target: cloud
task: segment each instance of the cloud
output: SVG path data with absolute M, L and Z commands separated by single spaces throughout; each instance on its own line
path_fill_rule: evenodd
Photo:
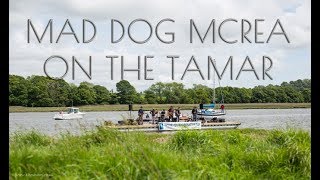
M 125 76 L 140 91 L 144 90 L 152 84 L 159 81 L 164 82 L 171 82 L 171 60 L 165 57 L 169 55 L 180 55 L 179 59 L 175 61 L 175 82 L 183 82 L 188 88 L 195 84 L 210 84 L 208 80 L 203 80 L 194 72 L 188 72 L 184 80 L 180 79 L 192 55 L 194 55 L 201 66 L 205 77 L 207 73 L 207 55 L 215 59 L 221 71 L 230 55 L 234 57 L 235 67 L 240 67 L 245 57 L 249 56 L 256 65 L 256 69 L 261 69 L 261 59 L 264 54 L 271 57 L 274 63 L 272 72 L 276 79 L 267 81 L 255 80 L 249 73 L 237 81 L 233 80 L 223 79 L 222 84 L 233 86 L 250 86 L 273 83 L 310 77 L 310 68 L 311 17 L 311 0 L 281 0 L 259 1 L 250 0 L 240 1 L 227 0 L 222 2 L 215 0 L 181 0 L 173 1 L 165 0 L 159 1 L 140 0 L 132 1 L 125 0 L 111 1 L 97 0 L 93 1 L 75 0 L 65 1 L 49 0 L 45 1 L 27 0 L 11 0 L 9 6 L 9 73 L 26 76 L 34 74 L 44 75 L 43 68 L 44 61 L 52 55 L 60 55 L 66 58 L 70 65 L 72 56 L 76 56 L 84 66 L 88 66 L 88 56 L 92 56 L 93 77 L 90 82 L 103 85 L 112 90 L 120 79 L 120 60 L 115 61 L 114 68 L 115 80 L 110 80 L 110 61 L 104 56 L 109 55 L 125 56 L 125 68 L 137 68 L 137 56 L 155 55 L 148 66 L 154 70 L 150 73 L 150 77 L 154 77 L 155 81 L 137 80 L 136 72 L 125 72 Z M 66 35 L 61 37 L 60 43 L 49 43 L 47 36 L 41 44 L 34 41 L 27 43 L 27 19 L 32 19 L 33 24 L 42 31 L 50 19 L 54 19 L 53 34 L 55 41 L 66 20 L 69 19 L 80 40 L 82 36 L 82 19 L 88 19 L 94 22 L 97 28 L 97 35 L 93 42 L 86 44 L 78 43 L 70 36 Z M 111 17 L 120 20 L 126 28 L 133 19 L 144 18 L 152 24 L 153 33 L 149 42 L 145 44 L 136 44 L 130 40 L 126 30 L 123 40 L 116 44 L 110 44 L 110 21 Z M 265 33 L 260 38 L 265 41 L 274 25 L 276 19 L 280 19 L 283 26 L 291 42 L 287 44 L 283 36 L 274 36 L 269 44 L 240 43 L 241 18 L 248 19 L 251 23 L 253 28 L 248 36 L 254 42 L 254 19 L 265 19 L 259 26 L 259 30 Z M 216 42 L 212 43 L 212 35 L 210 31 L 204 44 L 197 40 L 191 45 L 189 41 L 189 22 L 190 18 L 195 21 L 200 32 L 205 33 L 212 19 L 216 20 L 215 34 Z M 165 32 L 175 32 L 175 44 L 164 44 L 156 36 L 154 32 L 156 24 L 163 18 L 175 19 L 174 23 L 164 22 L 159 28 L 159 36 L 164 39 L 170 38 Z M 238 44 L 226 44 L 218 37 L 217 30 L 219 24 L 226 18 L 238 19 L 238 23 L 229 23 L 224 26 L 222 35 L 229 39 L 238 39 Z M 138 23 L 134 27 L 133 36 L 138 39 L 149 36 L 146 24 Z M 82 81 L 90 81 L 78 68 L 76 80 L 72 80 L 70 71 L 66 77 L 66 81 L 78 84 Z M 50 65 L 52 73 L 60 73 L 61 62 Z M 288 64 L 296 71 L 285 71 Z M 141 78 L 143 78 L 143 61 L 141 61 Z M 299 52 L 298 56 L 291 56 L 295 52 Z

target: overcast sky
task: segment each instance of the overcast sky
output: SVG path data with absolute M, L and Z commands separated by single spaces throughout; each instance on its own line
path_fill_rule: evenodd
M 195 84 L 201 84 L 213 86 L 213 81 L 208 79 L 208 72 L 207 57 L 211 56 L 216 62 L 218 69 L 221 73 L 230 56 L 233 56 L 233 80 L 230 80 L 230 73 L 228 69 L 220 82 L 222 86 L 253 87 L 257 85 L 280 84 L 281 82 L 307 78 L 311 78 L 311 0 L 270 0 L 266 1 L 248 0 L 226 0 L 222 1 L 212 0 L 178 0 L 174 1 L 166 0 L 151 1 L 147 0 L 119 0 L 115 1 L 93 0 L 71 0 L 67 1 L 57 0 L 38 1 L 34 0 L 10 0 L 9 26 L 10 30 L 9 39 L 9 73 L 26 77 L 32 75 L 45 75 L 43 68 L 45 60 L 52 55 L 58 55 L 63 57 L 68 61 L 69 70 L 64 79 L 68 82 L 78 84 L 83 81 L 99 84 L 115 90 L 115 85 L 120 79 L 120 59 L 114 59 L 114 79 L 111 80 L 110 60 L 104 57 L 110 55 L 124 56 L 124 69 L 137 68 L 138 56 L 142 56 L 141 63 L 141 80 L 137 80 L 137 72 L 125 72 L 124 77 L 139 91 L 143 91 L 155 82 L 181 82 L 188 88 Z M 139 18 L 145 19 L 152 25 L 153 33 L 149 41 L 144 44 L 137 44 L 130 40 L 127 32 L 130 22 Z M 190 43 L 189 34 L 189 27 L 190 19 L 193 19 L 201 33 L 205 33 L 212 19 L 215 19 L 215 43 L 212 42 L 212 33 L 211 29 L 205 42 L 201 43 L 194 33 L 194 43 Z M 30 43 L 27 42 L 27 22 L 29 18 L 39 33 L 43 32 L 49 20 L 53 19 L 53 43 L 49 42 L 49 34 L 45 35 L 42 44 L 38 43 L 32 30 L 30 36 Z M 96 36 L 91 43 L 82 44 L 82 19 L 88 19 L 96 25 Z M 111 44 L 111 18 L 121 21 L 126 29 L 124 37 L 120 43 Z M 149 28 L 145 23 L 139 22 L 131 27 L 132 36 L 138 40 L 146 39 L 149 35 Z M 88 69 L 89 56 L 92 56 L 92 80 L 86 77 L 79 67 L 75 67 L 75 80 L 72 80 L 72 56 L 75 56 L 85 69 Z M 53 60 L 47 64 L 48 73 L 54 76 L 60 76 L 66 71 L 63 61 Z M 241 19 L 246 19 L 251 22 L 252 28 L 248 36 L 252 43 L 241 43 Z M 262 80 L 262 58 L 265 54 L 272 59 L 273 65 L 269 72 L 273 80 L 268 79 Z M 253 72 L 242 72 L 238 80 L 235 79 L 247 55 L 250 58 L 260 79 L 258 81 Z M 72 35 L 61 35 L 59 43 L 55 43 L 64 24 L 68 18 L 80 42 L 78 44 Z M 282 26 L 290 41 L 288 44 L 283 35 L 273 35 L 269 43 L 265 43 L 278 18 L 281 22 Z M 166 18 L 172 19 L 176 22 L 165 22 L 159 26 L 159 36 L 165 40 L 170 40 L 171 36 L 164 33 L 175 32 L 175 42 L 170 44 L 164 44 L 156 37 L 155 28 L 158 22 Z M 182 76 L 193 54 L 205 79 L 203 81 L 198 72 L 187 72 L 181 81 Z M 224 25 L 221 33 L 224 38 L 231 40 L 239 40 L 234 44 L 228 44 L 223 42 L 217 33 L 218 27 L 222 21 L 229 18 L 235 19 L 239 22 L 229 22 Z M 258 39 L 265 42 L 260 44 L 254 43 L 254 19 L 265 19 L 258 24 L 258 31 L 263 33 Z M 147 74 L 152 80 L 144 80 L 144 55 L 151 55 L 155 57 L 148 61 L 148 69 L 154 69 Z M 165 57 L 168 55 L 177 55 L 181 57 L 175 61 L 175 80 L 171 80 L 171 60 Z M 115 36 L 119 38 L 121 30 L 119 26 L 115 26 Z M 88 37 L 94 32 L 88 24 L 86 32 Z M 191 63 L 190 68 L 194 70 L 195 64 Z M 69 32 L 70 28 L 66 27 L 65 32 Z M 282 30 L 277 26 L 277 31 Z M 246 64 L 245 68 L 251 67 Z

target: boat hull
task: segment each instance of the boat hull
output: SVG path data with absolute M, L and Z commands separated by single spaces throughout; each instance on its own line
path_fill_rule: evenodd
M 226 115 L 226 113 L 218 112 L 214 112 L 216 113 L 198 113 L 197 116 L 219 116 Z
M 54 116 L 53 119 L 56 120 L 72 120 L 83 119 L 84 115 L 85 114 L 58 114 Z

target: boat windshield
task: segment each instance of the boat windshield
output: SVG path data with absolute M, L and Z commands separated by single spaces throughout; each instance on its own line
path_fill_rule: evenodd
M 206 109 L 213 109 L 215 107 L 215 103 L 210 103 L 212 104 L 203 104 L 203 108 Z
M 77 108 L 69 108 L 68 110 L 68 114 L 73 113 L 79 113 L 79 109 Z

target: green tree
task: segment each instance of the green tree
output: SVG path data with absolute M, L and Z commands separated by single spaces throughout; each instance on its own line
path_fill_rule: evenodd
M 99 104 L 108 104 L 110 99 L 110 93 L 107 89 L 107 88 L 104 87 L 99 85 L 95 85 L 94 87 L 93 85 L 93 90 L 95 91 L 96 97 L 96 103 Z
M 238 88 L 230 87 L 228 86 L 223 88 L 224 99 L 225 103 L 237 103 L 241 102 L 241 96 L 243 96 L 239 94 L 241 94 L 241 90 Z
M 119 104 L 119 98 L 118 93 L 113 92 L 113 90 L 111 90 L 110 95 L 109 104 Z
M 23 77 L 15 75 L 9 75 L 9 105 L 14 106 L 27 106 L 28 104 L 28 90 L 30 87 L 30 83 Z
M 275 86 L 276 88 L 275 87 L 276 93 L 276 102 L 279 103 L 285 103 L 289 101 L 288 98 L 289 100 L 289 98 L 286 93 L 285 90 L 286 89 L 280 86 Z
M 271 84 L 263 88 L 264 93 L 266 94 L 265 101 L 265 102 L 270 103 L 275 103 L 277 102 L 276 95 L 277 97 L 276 91 L 273 85 L 271 85 Z
M 77 94 L 79 98 L 76 100 L 78 100 L 77 104 L 81 105 L 85 105 L 94 104 L 96 100 L 96 95 L 94 90 L 92 86 L 91 88 L 87 83 L 82 82 L 77 89 L 79 89 L 78 90 Z
M 117 90 L 119 98 L 119 103 L 122 104 L 127 104 L 134 103 L 137 98 L 137 93 L 134 87 L 126 80 L 120 80 L 116 85 Z
M 250 88 L 246 89 L 248 88 L 241 88 L 239 89 L 240 93 L 240 97 L 241 101 L 239 102 L 244 103 L 250 103 L 252 96 L 252 89 Z
M 145 97 L 146 102 L 149 104 L 156 104 L 157 102 L 157 98 L 156 94 L 152 91 L 148 89 L 144 91 Z
M 153 84 L 147 89 L 149 94 L 152 94 L 152 96 L 155 96 L 156 100 L 155 98 L 156 103 L 162 104 L 165 103 L 166 99 L 166 98 L 164 94 L 165 84 L 161 82 L 156 82 L 158 83 Z M 150 97 L 145 97 L 148 98 Z
M 204 103 L 210 103 L 213 99 L 213 91 L 208 87 L 204 85 L 197 84 L 193 84 L 193 87 L 191 91 L 188 91 L 189 96 L 191 96 L 193 100 L 194 103 L 199 103 L 197 104 Z
M 146 104 L 147 102 L 146 98 L 145 100 L 145 94 L 144 96 L 143 92 L 139 92 L 141 93 L 137 93 L 136 97 L 135 95 L 134 103 L 139 104 Z
M 71 83 L 70 86 L 68 95 L 69 97 L 69 101 L 67 105 L 68 106 L 75 106 L 82 105 L 81 102 L 78 91 L 78 87 L 75 84 Z
M 262 103 L 266 102 L 266 99 L 267 95 L 263 89 L 263 86 L 257 86 L 253 88 L 252 91 L 252 98 L 251 102 L 256 103 Z
M 311 90 L 306 88 L 302 91 L 302 93 L 304 101 L 305 102 L 311 102 Z
M 27 77 L 27 80 L 30 82 L 31 86 L 28 91 L 28 97 L 29 101 L 28 102 L 28 106 L 43 107 L 54 106 L 54 103 L 52 99 L 49 94 L 49 84 L 52 80 L 50 78 L 42 76 L 34 75 L 30 77 Z
M 70 86 L 66 81 L 62 79 L 57 79 L 59 80 L 52 80 L 48 81 L 48 93 L 53 102 L 53 106 L 65 106 L 70 104 L 70 100 L 69 96 Z
M 303 102 L 303 97 L 301 93 L 293 88 L 294 87 L 289 86 L 288 87 L 284 87 L 284 91 L 285 91 L 288 97 L 288 102 L 291 103 L 298 103 Z
M 47 77 L 35 75 L 25 78 L 15 75 L 9 75 L 9 105 L 24 106 L 66 106 L 92 104 L 111 104 L 148 103 L 152 104 L 157 103 L 210 103 L 213 98 L 213 89 L 206 86 L 198 84 L 189 89 L 185 89 L 183 84 L 174 82 L 170 83 L 166 83 L 158 82 L 152 85 L 142 93 L 138 93 L 135 89 L 128 81 L 124 80 L 117 83 L 117 93 L 113 92 L 102 86 L 86 82 L 82 82 L 78 87 L 73 84 L 69 84 L 62 79 L 54 80 Z M 225 103 L 241 103 L 256 102 L 254 103 L 287 102 L 291 103 L 296 102 L 311 102 L 311 79 L 299 79 L 295 81 L 284 82 L 280 85 L 257 86 L 253 88 L 223 87 L 219 87 L 215 89 L 215 94 L 216 102 L 221 102 L 223 95 Z
M 186 92 L 184 90 L 184 85 L 181 83 L 171 82 L 173 83 L 168 83 L 164 84 L 163 95 L 164 97 L 165 95 L 165 103 L 173 103 L 175 104 L 184 103 L 184 100 L 187 96 Z

